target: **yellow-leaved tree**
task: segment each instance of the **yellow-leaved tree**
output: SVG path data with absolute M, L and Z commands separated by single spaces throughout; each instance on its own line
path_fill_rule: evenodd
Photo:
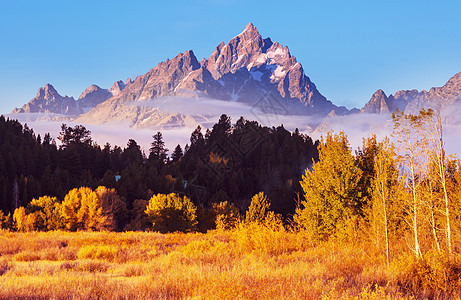
M 26 215 L 25 208 L 21 206 L 21 207 L 15 209 L 13 215 L 14 228 L 18 231 L 25 231 L 26 227 Z
M 80 187 L 72 190 L 66 195 L 62 204 L 62 212 L 65 222 L 66 228 L 72 231 L 81 230 L 96 230 L 109 229 L 111 222 L 108 217 L 103 211 L 101 200 L 97 193 L 88 187 Z
M 278 230 L 284 230 L 284 228 L 281 216 L 276 214 L 270 210 L 271 203 L 269 198 L 262 191 L 252 197 L 250 205 L 246 213 L 245 220 L 246 224 L 257 225 L 262 225 L 271 229 Z
M 39 230 L 56 230 L 65 228 L 64 219 L 61 210 L 61 205 L 56 197 L 43 196 L 36 199 L 34 198 L 29 205 L 29 210 L 33 213 L 37 213 L 38 222 L 41 226 L 35 229 Z
M 106 227 L 103 229 L 111 230 L 113 229 L 118 230 L 122 230 L 122 227 L 128 217 L 128 211 L 126 207 L 126 203 L 120 199 L 115 189 L 109 189 L 104 186 L 99 186 L 95 191 L 98 196 L 100 200 L 100 204 L 102 207 L 102 212 L 106 220 L 104 224 L 100 224 Z
M 188 232 L 194 230 L 197 224 L 196 207 L 186 196 L 182 197 L 175 193 L 170 193 L 169 195 L 161 194 L 153 195 L 146 208 L 145 212 L 151 221 L 153 226 L 153 229 L 162 233 L 179 231 Z
M 357 165 L 346 136 L 343 132 L 334 135 L 330 132 L 321 141 L 319 148 L 319 161 L 313 164 L 312 170 L 306 169 L 300 183 L 304 192 L 304 198 L 294 217 L 296 223 L 315 240 L 327 240 L 333 236 L 342 239 L 350 239 L 356 235 L 357 227 L 357 219 L 362 213 L 363 205 L 359 187 L 362 171 Z
M 404 203 L 402 203 L 402 195 L 403 187 L 401 182 L 399 182 L 399 176 L 397 166 L 398 165 L 395 150 L 393 145 L 388 138 L 377 144 L 377 152 L 374 163 L 374 176 L 371 181 L 372 195 L 369 214 L 369 219 L 371 223 L 373 240 L 378 248 L 384 247 L 388 266 L 390 262 L 390 252 L 392 241 L 395 241 L 399 232 L 403 231 L 402 226 L 404 211 Z
M 262 192 L 256 194 L 252 197 L 250 205 L 246 213 L 246 219 L 245 217 L 246 222 L 254 222 L 261 223 L 265 220 L 266 216 L 269 212 L 269 209 L 271 204 L 269 200 L 266 195 Z

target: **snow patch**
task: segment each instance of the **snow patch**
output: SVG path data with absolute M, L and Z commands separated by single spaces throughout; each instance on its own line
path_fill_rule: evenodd
M 270 77 L 271 80 L 275 80 L 279 78 L 284 76 L 286 73 L 281 66 L 277 66 L 277 68 L 275 69 Z
M 267 58 L 266 54 L 263 54 L 259 56 L 256 61 L 258 63 L 266 63 L 267 59 Z

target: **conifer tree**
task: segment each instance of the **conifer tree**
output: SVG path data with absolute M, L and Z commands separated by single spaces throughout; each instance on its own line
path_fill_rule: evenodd
M 182 158 L 183 154 L 183 152 L 181 146 L 178 144 L 175 148 L 172 154 L 171 158 L 173 162 L 177 162 L 178 161 Z
M 154 140 L 151 144 L 149 159 L 152 160 L 161 161 L 162 163 L 166 162 L 168 149 L 165 148 L 165 144 L 163 140 L 162 134 L 161 132 L 157 132 L 153 137 Z

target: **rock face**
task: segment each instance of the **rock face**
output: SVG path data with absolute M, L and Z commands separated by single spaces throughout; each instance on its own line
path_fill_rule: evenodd
M 420 92 L 416 90 L 402 90 L 395 93 L 395 95 L 386 96 L 382 90 L 378 90 L 372 97 L 370 101 L 362 108 L 361 113 L 386 113 L 394 111 L 398 109 L 407 113 L 417 114 L 422 108 L 430 108 L 445 107 L 457 102 L 461 102 L 461 72 L 455 75 L 442 87 L 434 87 L 427 91 L 424 90 Z
M 72 97 L 64 96 L 64 97 L 59 94 L 51 84 L 47 84 L 38 90 L 36 97 L 31 100 L 21 108 L 17 108 L 11 113 L 30 113 L 41 112 L 63 114 L 73 115 L 77 115 L 79 111 L 76 100 Z
M 109 91 L 113 96 L 117 96 L 126 86 L 126 84 L 122 82 L 124 81 L 119 80 L 121 81 L 116 81 L 109 90 Z
M 372 97 L 368 103 L 359 111 L 362 113 L 373 113 L 371 114 L 388 113 L 389 111 L 388 98 L 384 92 L 383 90 L 379 89 Z

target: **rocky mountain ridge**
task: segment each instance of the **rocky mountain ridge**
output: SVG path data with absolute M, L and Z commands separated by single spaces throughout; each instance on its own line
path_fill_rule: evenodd
M 406 90 L 402 90 L 388 96 L 382 90 L 378 90 L 359 112 L 363 113 L 382 114 L 392 112 L 398 110 L 414 114 L 419 112 L 423 108 L 431 108 L 446 107 L 455 103 L 461 102 L 461 72 L 451 77 L 443 87 L 433 87 L 428 91 Z
M 290 54 L 289 49 L 277 42 L 272 42 L 270 38 L 263 39 L 254 25 L 249 23 L 242 32 L 227 43 L 221 42 L 210 55 L 199 62 L 191 49 L 161 63 L 145 74 L 125 83 L 118 81 L 108 90 L 92 85 L 84 91 L 78 100 L 61 97 L 56 91 L 54 97 L 36 97 L 20 109 L 15 109 L 13 113 L 28 112 L 51 112 L 78 116 L 78 121 L 94 123 L 116 122 L 129 119 L 132 126 L 148 119 L 158 119 L 161 112 L 153 107 L 142 107 L 144 102 L 166 97 L 207 98 L 248 104 L 253 105 L 262 99 L 275 102 L 291 113 L 303 115 L 326 115 L 332 111 L 339 115 L 349 113 L 345 107 L 338 107 L 324 97 L 305 73 L 300 63 Z
M 159 106 L 160 99 L 180 98 L 187 102 L 190 99 L 213 99 L 244 104 L 250 108 L 257 106 L 261 112 L 270 114 L 313 115 L 320 118 L 358 113 L 358 109 L 349 110 L 344 107 L 338 107 L 324 97 L 305 73 L 303 67 L 290 52 L 288 48 L 268 38 L 262 38 L 254 24 L 249 23 L 242 32 L 226 43 L 222 42 L 213 50 L 210 56 L 199 61 L 192 50 L 187 51 L 160 63 L 143 75 L 137 77 L 133 80 L 129 78 L 124 82 L 116 80 L 110 89 L 103 89 L 96 85 L 92 85 L 85 90 L 76 101 L 73 97 L 61 96 L 50 83 L 39 89 L 36 96 L 21 108 L 17 108 L 11 113 L 47 113 L 62 114 L 84 123 L 99 123 L 122 122 L 130 126 L 146 127 L 165 126 L 180 126 L 207 121 L 209 106 L 199 101 L 194 102 L 197 106 L 204 105 L 200 109 L 200 113 L 193 115 L 181 110 L 182 104 L 176 102 L 177 110 L 173 112 Z M 384 114 L 399 110 L 415 113 L 424 107 L 445 106 L 460 100 L 461 90 L 461 73 L 457 73 L 443 86 L 420 92 L 416 90 L 401 91 L 387 96 L 384 91 L 378 90 L 360 111 L 361 113 Z

